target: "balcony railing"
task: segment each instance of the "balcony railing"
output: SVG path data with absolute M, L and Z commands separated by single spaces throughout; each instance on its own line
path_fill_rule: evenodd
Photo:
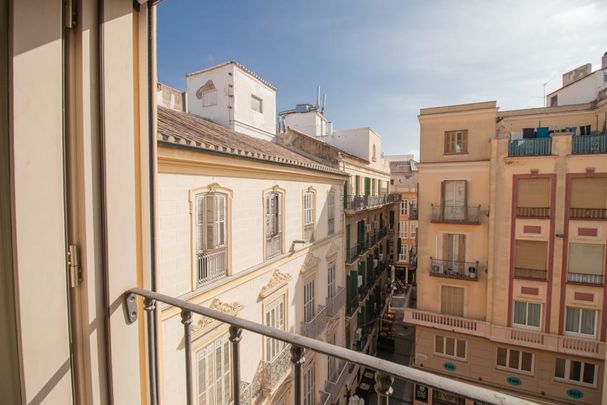
M 590 357 L 603 360 L 605 356 L 605 343 L 597 340 L 545 333 L 543 332 L 495 325 L 485 321 L 466 318 L 408 308 L 404 312 L 404 322 L 409 324 L 422 326 L 481 337 L 500 343 L 516 345 L 523 345 L 530 348 Z
M 333 296 L 328 296 L 326 300 L 327 315 L 332 317 L 337 315 L 340 310 L 345 306 L 346 296 L 346 292 L 344 287 L 338 287 L 338 288 Z
M 544 156 L 552 154 L 552 138 L 548 137 L 548 138 L 515 139 L 510 139 L 509 146 L 509 151 L 508 155 L 511 157 L 534 156 Z
M 324 329 L 326 325 L 327 307 L 319 304 L 317 312 L 313 318 L 307 322 L 302 320 L 301 325 L 301 335 L 313 338 L 318 338 L 318 337 Z
M 572 136 L 572 154 L 584 154 L 603 153 L 607 153 L 607 134 L 602 134 L 598 135 L 594 135 Z
M 444 260 L 431 258 L 431 265 L 430 274 L 434 276 L 453 278 L 476 281 L 478 280 L 479 262 L 469 262 L 449 260 Z
M 436 205 L 432 204 L 432 214 L 431 221 L 437 223 L 455 223 L 480 224 L 480 206 L 447 205 Z
M 368 195 L 349 195 L 344 198 L 344 209 L 357 211 L 362 210 L 379 207 L 387 204 L 396 203 L 400 201 L 401 196 L 397 193 L 393 193 L 391 194 L 381 194 L 376 196 Z
M 573 219 L 599 220 L 603 220 L 607 219 L 607 208 L 570 208 L 570 218 Z
M 528 268 L 514 267 L 514 277 L 519 278 L 539 280 L 547 280 L 547 269 L 532 269 Z
M 551 217 L 550 216 L 550 207 L 516 207 L 516 216 L 519 217 L 547 218 Z
M 197 314 L 230 325 L 229 334 L 232 361 L 230 365 L 232 387 L 240 387 L 240 342 L 243 338 L 242 331 L 247 331 L 284 342 L 286 347 L 274 361 L 263 365 L 263 387 L 275 387 L 292 368 L 293 372 L 294 404 L 300 405 L 302 400 L 302 367 L 305 362 L 304 351 L 308 350 L 346 361 L 359 366 L 375 370 L 375 388 L 379 405 L 387 405 L 392 389 L 394 378 L 405 380 L 461 395 L 475 401 L 494 404 L 533 404 L 520 398 L 458 381 L 384 360 L 331 344 L 277 329 L 162 294 L 137 288 L 125 293 L 125 304 L 128 323 L 133 323 L 137 320 L 138 308 L 138 296 L 144 297 L 144 308 L 147 318 L 144 324 L 147 334 L 147 373 L 150 403 L 156 405 L 158 401 L 157 349 L 155 336 L 156 303 L 160 302 L 180 309 L 182 322 L 184 329 L 184 350 L 185 368 L 184 372 L 187 404 L 194 404 L 194 392 L 191 337 L 192 315 Z M 238 405 L 243 403 L 240 388 L 233 393 L 233 404 Z M 139 323 L 131 326 L 137 329 Z
M 226 248 L 216 250 L 199 252 L 197 256 L 198 266 L 198 278 L 197 282 L 198 286 L 208 284 L 225 276 L 227 267 L 226 256 Z
M 339 394 L 343 386 L 348 375 L 348 363 L 344 361 L 339 361 L 336 366 L 334 375 L 329 375 L 327 380 L 325 382 L 325 391 L 330 394 L 331 400 L 332 402 L 339 403 Z
M 285 345 L 282 351 L 271 361 L 262 361 L 261 387 L 260 387 L 263 392 L 268 393 L 272 392 L 276 388 L 277 388 L 284 379 L 291 371 L 291 345 Z
M 604 276 L 601 274 L 590 274 L 582 273 L 568 272 L 567 277 L 568 282 L 584 284 L 603 285 Z

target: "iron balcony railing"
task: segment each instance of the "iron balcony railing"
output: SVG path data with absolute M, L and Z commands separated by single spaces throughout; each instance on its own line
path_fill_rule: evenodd
M 318 337 L 324 329 L 326 325 L 327 307 L 320 304 L 314 317 L 308 321 L 301 321 L 301 335 L 313 338 L 318 338 Z
M 573 219 L 602 220 L 607 219 L 607 208 L 570 208 L 570 218 Z
M 199 252 L 197 256 L 198 266 L 198 278 L 197 282 L 198 286 L 208 284 L 221 278 L 225 277 L 227 268 L 226 253 L 226 248 L 222 248 L 216 250 Z
M 532 269 L 528 268 L 514 267 L 514 278 L 521 278 L 539 280 L 547 280 L 547 269 Z
M 262 361 L 261 387 L 261 391 L 268 394 L 278 387 L 285 377 L 291 373 L 291 346 L 287 344 L 275 358 L 270 361 Z M 235 405 L 236 401 L 234 401 Z
M 510 139 L 509 144 L 509 151 L 508 155 L 511 157 L 538 156 L 552 155 L 552 138 L 548 137 L 546 138 L 515 139 Z
M 331 400 L 332 401 L 338 404 L 339 400 L 339 394 L 343 386 L 348 375 L 348 363 L 340 360 L 337 364 L 333 373 L 333 375 L 329 374 L 328 378 L 325 382 L 325 391 L 330 394 Z
M 480 206 L 448 205 L 436 205 L 432 204 L 432 214 L 431 221 L 437 223 L 457 223 L 480 224 Z
M 344 198 L 344 210 L 352 210 L 356 211 L 379 207 L 388 204 L 396 203 L 400 201 L 401 196 L 397 193 L 390 194 L 381 194 L 376 196 L 368 195 L 349 195 Z
M 333 296 L 328 296 L 326 300 L 327 315 L 333 317 L 337 315 L 341 309 L 345 306 L 346 296 L 346 291 L 344 287 L 338 287 Z
M 389 396 L 392 392 L 392 385 L 395 378 L 412 382 L 456 394 L 472 400 L 492 404 L 512 405 L 517 404 L 534 404 L 520 398 L 409 367 L 324 342 L 274 328 L 159 293 L 135 287 L 125 293 L 125 304 L 128 323 L 134 323 L 137 319 L 139 302 L 137 296 L 144 297 L 143 301 L 146 318 L 145 326 L 147 334 L 147 373 L 150 401 L 152 405 L 158 405 L 158 388 L 157 357 L 158 349 L 155 338 L 156 312 L 157 302 L 180 309 L 184 333 L 184 343 L 186 395 L 188 405 L 194 404 L 193 386 L 192 343 L 191 328 L 193 314 L 200 315 L 229 325 L 229 338 L 231 345 L 231 370 L 232 387 L 241 387 L 240 370 L 240 342 L 243 338 L 243 330 L 281 341 L 285 343 L 285 351 L 289 354 L 282 357 L 281 364 L 286 364 L 290 361 L 293 372 L 294 404 L 300 405 L 302 401 L 302 367 L 305 361 L 304 350 L 322 354 L 355 364 L 375 371 L 375 388 L 379 405 L 388 405 Z M 243 403 L 240 389 L 232 393 L 234 405 L 239 405 Z
M 549 218 L 551 212 L 550 207 L 516 207 L 516 216 L 519 217 L 545 218 Z
M 567 277 L 568 282 L 584 284 L 603 285 L 604 278 L 602 274 L 588 274 L 584 273 L 568 272 Z
M 434 276 L 453 278 L 478 281 L 479 266 L 479 262 L 469 262 L 450 260 L 435 259 L 431 257 L 431 265 L 430 274 Z
M 597 135 L 572 136 L 572 154 L 584 154 L 603 153 L 607 153 L 607 134 L 601 134 Z

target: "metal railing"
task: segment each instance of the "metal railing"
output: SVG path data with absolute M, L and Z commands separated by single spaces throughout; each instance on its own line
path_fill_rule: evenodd
M 326 325 L 327 307 L 320 304 L 314 317 L 308 321 L 301 321 L 301 335 L 313 338 L 317 338 L 321 333 L 324 329 Z
M 607 153 L 607 134 L 602 134 L 598 135 L 592 135 L 572 136 L 572 154 L 584 154 L 603 153 Z
M 479 266 L 479 262 L 469 262 L 450 260 L 435 259 L 431 257 L 431 265 L 430 274 L 434 276 L 453 278 L 478 281 Z
M 292 355 L 291 345 L 287 344 L 275 358 L 270 361 L 262 360 L 261 389 L 264 393 L 269 393 L 279 386 L 284 379 L 291 371 L 291 353 Z
M 509 147 L 508 156 L 512 157 L 535 156 L 544 156 L 552 154 L 552 138 L 549 137 L 545 138 L 514 139 L 509 140 Z
M 480 224 L 480 206 L 446 205 L 436 205 L 432 204 L 432 211 L 431 222 L 449 223 L 457 223 Z
M 217 250 L 199 252 L 197 256 L 198 266 L 198 278 L 197 282 L 198 286 L 208 284 L 223 277 L 225 277 L 227 268 L 226 255 L 226 248 L 222 248 Z
M 607 208 L 570 208 L 570 219 L 591 219 L 589 220 L 601 219 L 599 220 L 607 219 Z
M 393 383 L 395 378 L 413 382 L 459 395 L 477 401 L 493 404 L 529 404 L 533 403 L 516 397 L 391 362 L 358 352 L 299 335 L 274 328 L 162 294 L 139 288 L 135 288 L 124 293 L 128 323 L 134 323 L 137 319 L 138 296 L 143 297 L 146 316 L 148 370 L 150 401 L 152 405 L 158 405 L 157 349 L 154 328 L 156 317 L 156 303 L 160 302 L 180 309 L 182 322 L 184 329 L 184 343 L 186 395 L 188 405 L 194 403 L 193 385 L 192 344 L 191 327 L 193 314 L 197 314 L 229 325 L 229 337 L 231 348 L 231 375 L 233 387 L 241 387 L 240 370 L 240 344 L 243 330 L 281 341 L 286 344 L 285 349 L 290 354 L 289 359 L 293 370 L 294 404 L 300 405 L 302 401 L 302 367 L 305 361 L 304 350 L 308 350 L 346 361 L 375 371 L 375 388 L 379 405 L 388 405 Z M 242 404 L 240 389 L 233 392 L 233 404 L 238 405 Z
M 570 282 L 583 284 L 602 285 L 604 278 L 602 274 L 589 274 L 583 273 L 567 272 L 567 281 Z
M 538 280 L 547 280 L 547 269 L 532 269 L 528 268 L 514 267 L 514 278 L 522 278 Z
M 344 287 L 338 287 L 333 296 L 328 296 L 326 300 L 327 315 L 332 317 L 337 315 L 340 310 L 345 306 L 346 296 L 346 291 Z
M 379 207 L 384 205 L 389 204 L 400 202 L 401 197 L 399 193 L 393 193 L 391 194 L 381 194 L 376 196 L 368 195 L 351 195 L 345 196 L 344 201 L 344 210 L 352 210 L 356 211 Z
M 516 217 L 524 217 L 545 218 L 549 218 L 551 213 L 550 207 L 516 207 Z
M 337 364 L 334 375 L 329 374 L 328 378 L 325 382 L 325 391 L 330 394 L 331 399 L 334 403 L 339 401 L 339 394 L 343 386 L 348 375 L 348 363 L 344 361 L 338 361 Z

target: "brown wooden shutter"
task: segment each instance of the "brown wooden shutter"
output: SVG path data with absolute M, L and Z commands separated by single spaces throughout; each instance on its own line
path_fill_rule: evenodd
M 467 153 L 467 138 L 468 132 L 469 131 L 466 130 L 462 131 L 462 151 L 463 153 Z
M 445 132 L 444 135 L 444 153 L 448 153 L 450 152 L 449 147 L 450 144 L 449 139 L 449 132 Z
M 441 260 L 448 260 L 449 258 L 449 252 L 448 254 L 449 246 L 449 234 L 443 234 L 442 254 Z
M 465 262 L 465 254 L 466 236 L 462 234 L 461 234 L 459 235 L 458 236 L 458 256 L 457 260 L 461 262 Z

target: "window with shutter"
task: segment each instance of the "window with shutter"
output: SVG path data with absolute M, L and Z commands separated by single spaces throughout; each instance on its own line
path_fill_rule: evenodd
M 448 180 L 442 182 L 442 204 L 443 210 L 442 215 L 445 220 L 462 221 L 466 219 L 467 211 L 466 204 L 467 206 L 467 181 L 463 180 Z
M 231 355 L 227 334 L 208 345 L 196 353 L 197 389 L 197 397 L 199 405 L 228 405 L 232 403 Z
M 464 316 L 464 289 L 460 287 L 446 286 L 441 286 L 441 313 L 449 315 L 460 316 L 460 317 Z
M 199 286 L 216 280 L 226 275 L 227 269 L 227 195 L 222 193 L 203 193 L 195 195 L 196 240 L 197 268 L 197 283 Z
M 444 154 L 454 154 L 467 153 L 467 140 L 468 130 L 457 130 L 455 131 L 446 131 L 444 134 Z
M 266 260 L 282 253 L 282 218 L 281 214 L 282 204 L 282 194 L 279 192 L 270 192 L 265 195 L 265 221 L 266 243 Z
M 331 190 L 328 194 L 327 200 L 328 220 L 328 235 L 330 235 L 334 234 L 335 230 L 335 192 Z
M 303 198 L 303 237 L 305 241 L 313 241 L 314 237 L 314 224 L 315 214 L 314 210 L 315 206 L 314 201 L 315 193 L 311 191 L 305 191 Z
M 283 294 L 265 307 L 265 312 L 264 321 L 265 325 L 282 330 L 285 330 L 285 295 Z M 285 344 L 281 340 L 264 337 L 266 349 L 265 355 L 266 361 L 271 362 L 280 354 L 283 349 Z
M 314 318 L 315 314 L 315 279 L 312 277 L 304 281 L 304 322 L 310 322 Z

